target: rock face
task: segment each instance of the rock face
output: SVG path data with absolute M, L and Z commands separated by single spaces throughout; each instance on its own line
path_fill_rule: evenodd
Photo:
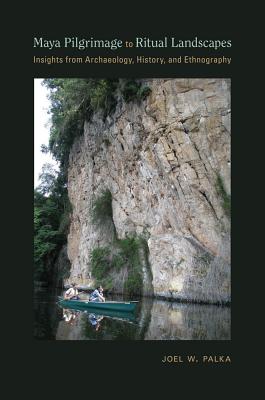
M 230 180 L 230 79 L 154 79 L 144 81 L 151 89 L 151 93 L 141 104 L 125 103 L 119 98 L 115 113 L 103 121 L 100 115 L 95 115 L 91 121 L 85 124 L 83 136 L 74 143 L 69 157 L 68 191 L 73 210 L 68 241 L 68 255 L 71 262 L 71 279 L 80 284 L 92 284 L 90 257 L 91 249 L 111 242 L 111 227 L 99 228 L 92 225 L 90 211 L 94 198 L 106 188 L 112 192 L 113 218 L 118 238 L 133 234 L 142 235 L 148 239 L 149 257 L 154 295 L 208 302 L 230 301 L 230 221 L 229 210 Z
M 53 268 L 53 286 L 56 287 L 62 287 L 64 278 L 69 276 L 70 271 L 71 267 L 70 262 L 68 258 L 67 251 L 67 247 L 65 244 L 61 249 L 58 256 Z

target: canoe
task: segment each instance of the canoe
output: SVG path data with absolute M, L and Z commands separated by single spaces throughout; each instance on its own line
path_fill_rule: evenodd
M 66 308 L 69 307 L 77 307 L 83 309 L 90 309 L 97 310 L 98 314 L 101 310 L 108 310 L 124 312 L 131 312 L 135 311 L 138 301 L 134 301 L 122 302 L 114 301 L 96 302 L 85 300 L 66 300 L 62 297 L 60 296 L 58 297 L 59 301 L 59 304 Z

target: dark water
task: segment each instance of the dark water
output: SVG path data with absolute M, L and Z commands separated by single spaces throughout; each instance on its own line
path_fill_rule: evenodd
M 230 340 L 230 308 L 210 305 L 183 304 L 153 299 L 141 299 L 134 316 L 129 315 L 125 318 L 123 314 L 112 316 L 106 315 L 97 315 L 84 311 L 64 309 L 57 304 L 57 296 L 61 295 L 62 291 L 50 291 L 46 289 L 39 289 L 34 296 L 34 338 L 41 340 Z M 114 299 L 121 300 L 120 296 Z

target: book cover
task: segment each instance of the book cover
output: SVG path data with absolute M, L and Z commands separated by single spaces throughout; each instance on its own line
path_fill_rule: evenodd
M 171 377 L 183 372 L 230 371 L 240 360 L 234 337 L 232 311 L 238 288 L 234 285 L 232 303 L 231 244 L 232 199 L 231 170 L 233 160 L 232 141 L 233 129 L 237 129 L 238 105 L 232 100 L 238 96 L 236 75 L 238 38 L 229 31 L 203 33 L 180 30 L 173 25 L 153 30 L 136 28 L 129 30 L 100 29 L 91 25 L 77 29 L 32 29 L 28 38 L 27 71 L 24 82 L 29 99 L 27 108 L 31 164 L 34 156 L 34 176 L 31 181 L 33 200 L 31 211 L 34 221 L 32 266 L 29 270 L 32 308 L 32 347 L 44 360 L 50 353 L 63 364 L 77 356 L 81 364 L 88 362 L 87 370 L 117 367 L 149 369 Z

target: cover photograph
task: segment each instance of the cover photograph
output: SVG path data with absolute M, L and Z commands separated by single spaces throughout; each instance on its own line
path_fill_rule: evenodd
M 229 78 L 34 78 L 35 187 L 34 192 L 34 306 L 35 317 L 34 336 L 39 339 L 72 340 L 226 340 L 231 339 L 230 314 L 231 289 L 230 266 L 230 185 L 231 83 Z

